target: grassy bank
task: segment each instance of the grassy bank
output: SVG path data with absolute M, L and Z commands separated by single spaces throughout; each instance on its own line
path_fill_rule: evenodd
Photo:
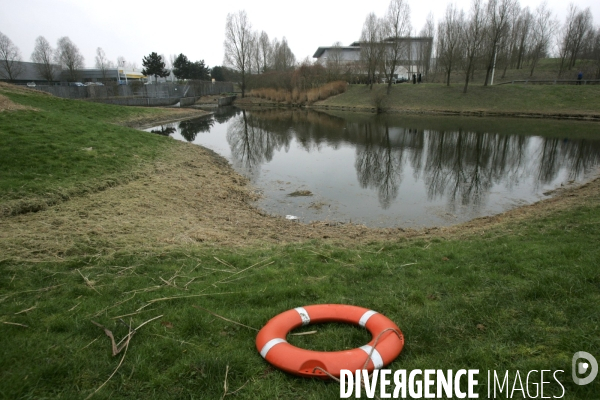
M 334 383 L 291 377 L 265 364 L 254 347 L 255 331 L 215 317 L 196 305 L 253 328 L 259 328 L 275 315 L 293 307 L 317 303 L 348 303 L 375 309 L 393 319 L 405 333 L 406 347 L 390 369 L 480 369 L 480 398 L 486 398 L 486 370 L 510 371 L 511 382 L 517 371 L 557 369 L 568 399 L 592 399 L 598 392 L 598 382 L 582 387 L 572 384 L 570 366 L 572 354 L 582 349 L 596 355 L 600 352 L 598 246 L 600 213 L 597 207 L 583 207 L 547 218 L 492 230 L 480 236 L 460 240 L 434 239 L 370 244 L 348 249 L 317 242 L 298 245 L 229 250 L 205 248 L 188 251 L 120 254 L 112 258 L 76 258 L 68 261 L 32 264 L 3 261 L 0 291 L 3 345 L 0 351 L 0 392 L 4 398 L 84 398 L 98 388 L 116 369 L 124 353 L 112 358 L 109 339 L 92 320 L 112 330 L 117 341 L 128 333 L 127 325 L 135 327 L 154 317 L 163 316 L 141 328 L 131 341 L 118 372 L 94 398 L 195 398 L 218 399 L 223 395 L 226 372 L 229 391 L 239 390 L 236 399 L 274 398 L 331 399 L 339 397 L 339 387 Z M 352 326 L 309 326 L 316 334 L 289 338 L 290 342 L 302 347 L 326 351 L 357 347 L 369 341 L 366 332 Z M 557 383 L 546 385 L 546 395 L 561 396 L 561 389 Z
M 145 165 L 155 160 L 169 145 L 169 141 L 119 125 L 142 119 L 159 119 L 170 114 L 164 109 L 122 107 L 56 98 L 33 91 L 14 88 L 9 85 L 1 85 L 0 94 L 9 102 L 20 105 L 21 110 L 0 112 L 0 165 L 0 214 L 11 214 L 37 210 L 71 197 L 103 189 L 131 179 L 143 171 Z
M 438 84 L 422 84 L 416 85 L 405 83 L 392 86 L 391 94 L 385 95 L 386 85 L 380 84 L 374 86 L 372 92 L 367 85 L 351 85 L 345 93 L 330 98 L 315 104 L 320 106 L 354 108 L 370 110 L 380 104 L 384 111 L 397 112 L 439 112 L 462 113 L 484 113 L 502 115 L 519 115 L 536 114 L 540 116 L 576 115 L 581 116 L 600 116 L 600 86 L 540 85 L 508 85 L 494 86 L 470 85 L 468 93 L 462 93 L 463 86 L 458 84 L 449 86 Z
M 0 185 L 12 190 L 11 199 L 47 198 L 67 180 L 73 189 L 101 179 L 114 179 L 143 164 L 153 167 L 146 178 L 30 214 L 0 217 L 0 399 L 48 398 L 245 399 L 339 399 L 339 387 L 336 383 L 296 378 L 273 368 L 262 359 L 254 347 L 255 332 L 272 317 L 290 308 L 317 303 L 346 303 L 374 309 L 388 316 L 402 328 L 406 341 L 405 349 L 388 369 L 479 369 L 479 398 L 487 398 L 487 370 L 509 371 L 511 389 L 518 369 L 524 384 L 528 370 L 564 370 L 557 375 L 568 399 L 594 399 L 600 391 L 600 378 L 586 386 L 576 386 L 571 379 L 571 357 L 580 350 L 600 357 L 600 246 L 600 185 L 597 181 L 545 202 L 544 211 L 533 218 L 525 210 L 510 217 L 496 217 L 445 230 L 428 230 L 409 237 L 397 229 L 373 230 L 348 226 L 320 228 L 266 217 L 245 203 L 247 193 L 227 164 L 194 146 L 108 124 L 115 115 L 147 111 L 60 100 L 43 95 L 6 93 L 21 110 L 0 113 L 3 158 Z M 330 324 L 302 328 L 315 334 L 287 337 L 296 346 L 325 351 L 359 347 L 370 339 L 365 331 L 356 327 Z M 119 342 L 133 328 L 141 326 L 117 355 L 112 355 L 110 338 L 94 322 L 108 329 Z M 562 388 L 547 374 L 544 396 L 561 396 Z M 165 147 L 181 158 L 157 172 L 156 165 L 165 154 Z M 13 153 L 38 159 L 36 163 L 18 158 L 5 161 Z M 36 181 L 34 173 L 52 175 L 48 181 Z M 539 384 L 542 376 L 534 373 L 529 382 Z M 95 147 L 99 153 L 86 159 Z M 57 139 L 62 147 L 51 148 Z

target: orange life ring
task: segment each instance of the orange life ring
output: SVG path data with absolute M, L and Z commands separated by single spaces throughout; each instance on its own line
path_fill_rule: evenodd
M 369 355 L 371 356 L 366 369 L 370 371 L 381 368 L 390 363 L 400 354 L 404 345 L 404 337 L 396 324 L 386 317 L 374 311 L 357 306 L 333 304 L 325 304 L 300 307 L 284 312 L 272 318 L 259 332 L 256 339 L 256 346 L 262 357 L 276 367 L 292 374 L 307 377 L 317 377 L 326 378 L 327 374 L 316 368 L 321 369 L 338 378 L 342 369 L 353 371 L 362 369 Z M 328 352 L 320 352 L 301 349 L 290 344 L 286 340 L 287 334 L 295 328 L 312 323 L 325 323 L 336 322 L 356 324 L 364 327 L 372 334 L 373 338 L 367 345 L 351 350 Z

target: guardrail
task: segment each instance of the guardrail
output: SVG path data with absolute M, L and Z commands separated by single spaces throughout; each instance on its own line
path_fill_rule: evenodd
M 555 85 L 559 84 L 564 85 L 595 85 L 600 84 L 600 80 L 562 80 L 556 79 L 554 80 L 515 80 L 504 82 L 498 83 L 494 86 L 500 85 L 511 84 L 539 84 L 543 85 L 546 84 Z

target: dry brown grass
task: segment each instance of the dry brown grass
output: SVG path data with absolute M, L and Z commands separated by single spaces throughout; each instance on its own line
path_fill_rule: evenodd
M 248 95 L 257 98 L 275 102 L 299 105 L 310 104 L 320 100 L 324 100 L 332 96 L 343 93 L 347 90 L 348 82 L 340 81 L 334 81 L 318 87 L 307 90 L 301 90 L 294 88 L 291 92 L 285 89 L 261 88 L 250 91 Z
M 5 96 L 1 94 L 0 95 L 0 112 L 8 112 L 13 111 L 26 110 L 37 111 L 35 108 L 27 106 L 20 105 L 13 102 Z

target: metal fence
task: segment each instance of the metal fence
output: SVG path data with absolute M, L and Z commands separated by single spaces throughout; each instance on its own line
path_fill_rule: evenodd
M 57 97 L 73 99 L 85 99 L 92 100 L 133 98 L 148 99 L 156 99 L 185 98 L 190 97 L 195 98 L 207 95 L 214 95 L 224 93 L 231 93 L 234 85 L 230 82 L 191 82 L 186 84 L 168 83 L 150 84 L 148 85 L 137 82 L 126 85 L 111 84 L 102 86 L 86 86 L 82 87 L 72 86 L 49 86 L 38 85 L 33 88 L 50 93 Z

